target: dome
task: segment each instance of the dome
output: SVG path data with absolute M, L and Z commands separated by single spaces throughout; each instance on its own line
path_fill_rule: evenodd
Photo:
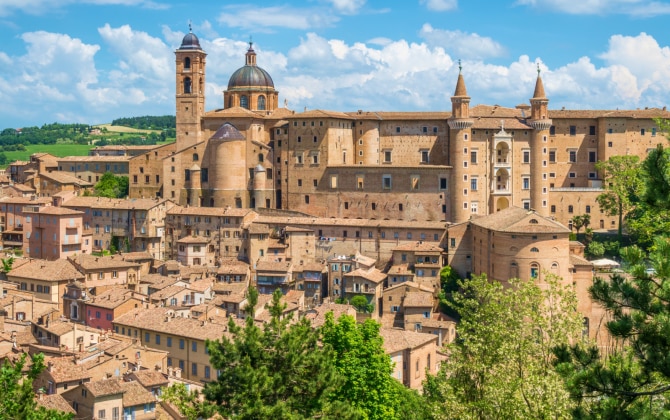
M 198 37 L 194 34 L 190 32 L 184 36 L 181 46 L 178 48 L 181 50 L 200 50 L 201 48 Z
M 268 72 L 256 65 L 256 54 L 253 49 L 253 45 L 250 41 L 249 48 L 246 54 L 246 62 L 244 66 L 235 71 L 229 79 L 228 90 L 239 88 L 257 87 L 274 89 L 274 84 L 272 79 Z
M 229 80 L 228 87 L 229 90 L 236 88 L 247 87 L 261 87 L 274 88 L 274 84 L 272 79 L 268 72 L 257 66 L 245 65 L 244 67 L 240 68 L 234 72 Z

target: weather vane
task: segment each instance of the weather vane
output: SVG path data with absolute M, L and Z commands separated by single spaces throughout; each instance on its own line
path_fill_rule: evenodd
M 535 63 L 537 64 L 537 69 L 538 77 L 540 76 L 540 72 L 541 72 L 539 64 L 539 62 Z
M 189 33 L 192 33 L 192 24 L 190 18 L 189 21 Z
M 459 74 L 460 74 L 462 70 L 461 60 L 459 57 L 458 61 L 459 67 L 458 65 L 459 69 Z

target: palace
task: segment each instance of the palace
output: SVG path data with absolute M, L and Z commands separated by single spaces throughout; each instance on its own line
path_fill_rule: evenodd
M 568 226 L 574 215 L 590 214 L 594 229 L 615 229 L 615 218 L 601 213 L 595 198 L 603 191 L 601 177 L 594 165 L 615 155 L 635 154 L 643 157 L 663 140 L 653 119 L 670 117 L 666 109 L 579 111 L 573 110 L 550 110 L 539 71 L 530 103 L 513 106 L 479 105 L 471 107 L 463 73 L 459 73 L 450 111 L 420 112 L 395 112 L 306 110 L 299 113 L 278 105 L 278 92 L 270 75 L 258 65 L 253 45 L 249 43 L 245 65 L 233 73 L 223 94 L 224 108 L 208 111 L 204 109 L 205 98 L 206 56 L 195 34 L 189 32 L 175 53 L 177 142 L 129 158 L 130 197 L 161 197 L 187 206 L 285 209 L 319 217 L 386 220 L 464 222 L 474 215 L 487 215 L 512 206 L 535 210 Z

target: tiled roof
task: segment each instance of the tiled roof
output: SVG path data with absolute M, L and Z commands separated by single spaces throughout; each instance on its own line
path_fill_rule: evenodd
M 168 380 L 163 373 L 159 371 L 149 370 L 141 370 L 133 373 L 134 378 L 144 387 L 150 387 L 162 385 L 167 384 Z
M 247 274 L 250 268 L 248 264 L 242 261 L 236 259 L 232 259 L 221 259 L 220 264 L 217 270 L 217 274 Z
M 39 214 L 53 215 L 62 216 L 80 216 L 84 214 L 83 212 L 67 208 L 50 206 L 44 206 L 39 209 Z
M 141 252 L 137 251 L 139 252 L 125 252 L 121 254 L 126 261 L 135 261 L 148 260 L 152 260 L 154 259 L 152 255 L 148 252 Z
M 52 377 L 56 383 L 68 382 L 86 379 L 90 379 L 90 375 L 83 366 L 75 363 L 72 358 L 66 357 L 56 357 L 52 358 L 46 358 L 45 365 L 49 366 L 51 363 L 51 371 L 49 372 L 49 367 L 45 370 L 46 374 Z
M 355 226 L 372 228 L 381 227 L 394 228 L 392 227 L 412 229 L 422 228 L 427 229 L 446 229 L 446 223 L 435 221 L 416 221 L 394 220 L 357 219 L 341 218 L 323 218 L 304 216 L 297 217 L 295 216 L 277 216 L 259 215 L 253 223 L 261 223 L 273 226 L 348 226 Z
M 87 303 L 87 305 L 110 309 L 114 309 L 130 299 L 134 299 L 141 300 L 147 296 L 127 289 L 119 288 L 112 288 L 90 299 Z
M 125 382 L 121 381 L 121 388 L 123 391 L 123 407 L 130 407 L 147 404 L 155 403 L 156 399 L 151 392 L 146 389 L 138 382 L 133 381 L 129 382 Z
M 26 263 L 12 269 L 8 274 L 8 278 L 17 277 L 45 281 L 51 281 L 55 282 L 64 281 L 68 281 L 78 279 L 84 279 L 84 275 L 77 270 L 68 260 L 62 259 L 51 261 L 37 260 L 30 260 Z
M 123 380 L 114 378 L 116 379 L 106 379 L 88 382 L 83 385 L 94 397 L 101 397 L 110 395 L 121 394 L 125 391 L 122 386 Z
M 199 236 L 187 236 L 177 240 L 177 243 L 188 244 L 200 244 L 207 243 L 211 240 L 210 239 L 205 237 Z
M 406 243 L 393 248 L 393 251 L 404 251 L 427 252 L 442 252 L 443 250 L 442 248 L 434 244 L 434 243 L 422 241 L 411 243 Z
M 570 254 L 569 257 L 569 261 L 571 265 L 576 266 L 593 266 L 593 263 L 580 256 L 572 254 Z
M 236 208 L 226 207 L 228 208 L 218 207 L 184 207 L 176 205 L 166 212 L 169 215 L 184 215 L 207 216 L 220 216 L 239 217 L 243 217 L 254 211 L 250 209 Z
M 262 260 L 257 263 L 256 267 L 256 271 L 272 271 L 286 273 L 292 270 L 292 262 L 283 261 L 279 262 L 264 260 Z
M 117 199 L 113 198 L 86 196 L 75 196 L 65 201 L 62 205 L 62 207 L 79 207 L 98 208 L 120 210 L 148 210 L 169 201 L 170 200 L 164 200 L 144 198 Z
M 406 293 L 405 298 L 403 302 L 403 307 L 433 307 L 433 298 L 432 293 L 422 292 L 415 292 L 411 291 Z
M 43 407 L 49 410 L 55 410 L 67 413 L 76 414 L 76 412 L 69 404 L 62 395 L 58 394 L 53 394 L 47 395 L 45 394 L 36 398 L 36 402 L 38 407 Z
M 68 156 L 66 157 L 58 157 L 55 159 L 59 162 L 124 162 L 129 160 L 129 156 Z
M 328 118 L 347 119 L 351 119 L 352 117 L 345 113 L 337 111 L 333 111 L 323 110 L 318 109 L 316 110 L 309 110 L 301 113 L 297 113 L 285 116 L 286 119 L 296 119 L 319 118 Z
M 398 265 L 393 265 L 387 272 L 388 275 L 411 275 L 415 274 L 409 270 L 408 264 L 400 264 Z
M 432 293 L 433 289 L 429 286 L 425 285 L 412 281 L 407 281 L 400 283 L 396 284 L 384 289 L 384 293 L 401 287 L 404 288 L 410 288 L 411 290 L 416 292 L 421 291 Z
M 57 171 L 42 173 L 39 174 L 40 177 L 49 179 L 56 182 L 60 184 L 75 184 L 83 186 L 92 186 L 92 183 L 81 179 L 69 174 L 69 173 Z
M 336 320 L 343 315 L 349 315 L 355 318 L 356 316 L 356 311 L 353 306 L 346 304 L 326 303 L 309 310 L 305 313 L 305 317 L 310 320 L 313 327 L 321 327 L 325 322 L 325 317 L 327 313 L 332 312 L 333 314 L 334 320 Z
M 387 353 L 393 353 L 404 350 L 415 349 L 433 341 L 437 341 L 437 335 L 396 329 L 380 328 L 380 334 L 384 341 L 383 347 Z
M 569 229 L 556 221 L 545 218 L 533 211 L 517 207 L 511 207 L 504 210 L 485 216 L 473 219 L 469 222 L 473 225 L 497 231 L 523 234 L 538 233 L 561 233 L 565 234 L 570 233 Z
M 86 254 L 75 255 L 67 258 L 80 266 L 85 270 L 96 270 L 130 268 L 140 268 L 139 264 L 125 260 L 123 256 L 119 254 L 110 256 L 97 256 Z
M 145 309 L 137 308 L 115 319 L 114 324 L 129 326 L 135 328 L 142 329 L 202 340 L 208 339 L 212 340 L 221 338 L 227 332 L 227 325 L 207 322 L 202 322 L 191 318 L 173 317 L 169 317 L 169 314 L 175 312 L 169 308 L 159 308 Z M 165 320 L 168 315 L 168 321 Z
M 387 278 L 386 274 L 375 268 L 366 269 L 360 268 L 347 273 L 343 276 L 348 277 L 361 277 L 367 280 L 371 281 L 375 283 L 380 283 Z

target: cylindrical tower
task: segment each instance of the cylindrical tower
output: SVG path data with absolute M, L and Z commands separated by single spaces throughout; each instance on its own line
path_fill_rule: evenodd
M 266 188 L 267 179 L 266 175 L 266 171 L 264 167 L 259 163 L 254 169 L 254 177 L 252 185 L 253 190 L 254 208 L 265 207 L 265 204 L 268 192 Z
M 530 101 L 531 105 L 531 119 L 529 123 L 534 129 L 531 140 L 530 149 L 531 147 L 531 189 L 530 194 L 531 208 L 544 217 L 549 217 L 548 193 L 549 183 L 546 177 L 547 155 L 548 138 L 552 122 L 548 117 L 548 104 L 549 100 L 546 97 L 538 65 L 538 74 L 533 97 Z
M 196 35 L 190 32 L 184 37 L 180 48 L 175 51 L 176 61 L 176 135 L 177 149 L 180 150 L 197 143 L 201 141 L 201 118 L 204 113 L 205 99 L 205 80 L 206 54 L 202 49 Z
M 450 183 L 448 187 L 451 205 L 451 218 L 454 223 L 460 223 L 468 220 L 470 216 L 470 211 L 467 193 L 469 189 L 469 182 L 466 177 L 469 173 L 468 162 L 468 155 L 463 155 L 463 150 L 471 141 L 471 129 L 473 122 L 469 117 L 469 104 L 471 99 L 468 95 L 459 63 L 459 72 L 455 94 L 451 97 L 452 107 L 452 115 L 448 122 L 450 129 L 449 161 L 452 167 Z
M 227 123 L 220 127 L 210 139 L 213 148 L 213 153 L 209 158 L 209 184 L 211 191 L 211 196 L 214 200 L 214 206 L 221 207 L 226 205 L 237 206 L 236 199 L 244 201 L 241 191 L 247 191 L 246 144 L 244 136 L 231 124 Z M 245 206 L 249 203 L 240 202 L 241 206 Z

